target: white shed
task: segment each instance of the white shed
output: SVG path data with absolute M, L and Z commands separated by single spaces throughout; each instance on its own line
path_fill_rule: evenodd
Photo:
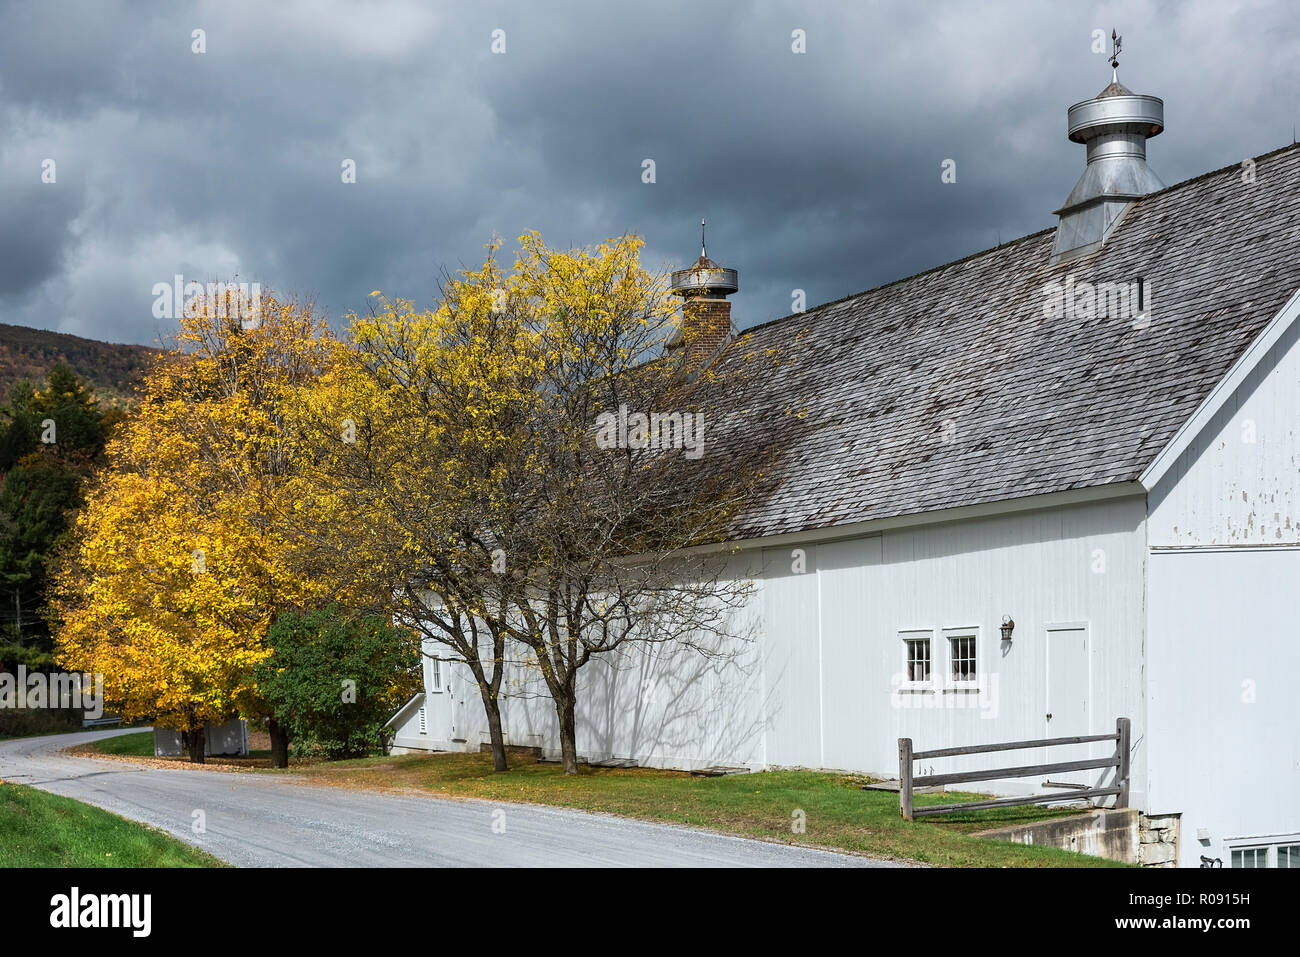
M 220 723 L 209 722 L 205 726 L 205 756 L 247 756 L 249 753 L 246 720 L 236 718 Z M 181 731 L 175 729 L 156 727 L 154 731 L 155 756 L 184 756 Z

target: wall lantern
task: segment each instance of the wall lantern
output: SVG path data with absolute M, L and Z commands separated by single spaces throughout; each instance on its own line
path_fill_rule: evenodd
M 1001 639 L 1009 643 L 1012 639 L 1012 634 L 1015 624 L 1010 616 L 1004 616 L 1002 624 L 1000 626 Z

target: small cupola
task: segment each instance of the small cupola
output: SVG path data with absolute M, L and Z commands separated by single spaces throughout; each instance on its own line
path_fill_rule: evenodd
M 1055 212 L 1059 216 L 1054 248 L 1054 261 L 1087 253 L 1100 246 L 1133 201 L 1165 186 L 1146 163 L 1146 141 L 1164 130 L 1163 101 L 1156 96 L 1134 94 L 1118 81 L 1117 70 L 1122 38 L 1112 31 L 1112 82 L 1095 97 L 1072 105 L 1067 114 L 1069 140 L 1086 146 L 1088 165 L 1062 207 Z
M 704 237 L 705 221 L 701 220 L 701 255 L 689 268 L 671 272 L 671 292 L 682 298 L 682 322 L 665 343 L 670 354 L 681 352 L 684 356 L 684 369 L 692 376 L 715 358 L 734 335 L 730 312 L 731 305 L 727 297 L 738 290 L 738 275 L 736 270 L 720 266 L 708 257 Z

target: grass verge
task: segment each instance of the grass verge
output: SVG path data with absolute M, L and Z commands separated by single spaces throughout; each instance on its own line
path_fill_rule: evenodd
M 0 782 L 0 867 L 223 867 L 224 862 L 154 829 L 69 798 L 53 795 L 28 786 Z
M 154 737 L 152 731 L 145 731 L 102 739 L 91 744 L 92 749 L 103 754 L 126 756 L 149 757 L 154 756 Z
M 148 759 L 147 763 L 158 763 L 169 766 L 178 762 L 192 768 L 197 766 L 189 762 L 187 757 L 158 758 L 154 753 L 154 735 L 152 730 L 122 735 L 95 741 L 70 749 L 74 753 L 89 755 L 98 754 L 112 756 Z M 207 756 L 206 765 L 245 769 L 261 766 L 270 767 L 270 749 L 250 749 L 248 756 Z

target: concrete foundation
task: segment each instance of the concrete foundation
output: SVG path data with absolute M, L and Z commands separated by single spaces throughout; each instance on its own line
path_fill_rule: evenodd
M 1179 814 L 1150 817 L 1132 808 L 1122 809 L 1096 809 L 1089 813 L 980 832 L 977 836 L 1020 843 L 1054 847 L 1123 862 L 1155 867 L 1177 867 L 1179 840 Z
M 1031 823 L 1000 828 L 979 833 L 981 837 L 1033 845 L 1054 847 L 1128 863 L 1135 862 L 1140 839 L 1139 812 L 1135 809 L 1098 809 L 1089 813 Z

